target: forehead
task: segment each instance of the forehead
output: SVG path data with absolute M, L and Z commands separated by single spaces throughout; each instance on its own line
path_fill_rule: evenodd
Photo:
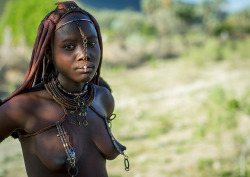
M 65 25 L 61 28 L 56 31 L 55 34 L 55 39 L 60 38 L 66 38 L 73 37 L 80 34 L 80 32 L 77 26 L 77 22 L 72 22 Z M 94 26 L 91 22 L 85 21 L 78 21 L 78 23 L 81 29 L 87 37 L 90 36 L 96 36 L 97 38 L 97 33 Z M 90 20 L 89 17 L 84 14 L 80 13 L 71 13 L 67 15 L 56 25 L 56 28 L 72 20 L 77 19 L 83 19 Z
M 89 17 L 86 15 L 82 13 L 78 12 L 72 12 L 74 13 L 69 13 L 69 14 L 62 18 L 56 26 L 57 27 L 58 27 L 63 24 L 71 20 L 76 19 L 86 19 L 91 21 Z

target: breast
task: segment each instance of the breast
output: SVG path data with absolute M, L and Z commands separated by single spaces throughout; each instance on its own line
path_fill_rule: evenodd
M 53 171 L 65 171 L 68 167 L 67 156 L 60 137 L 57 136 L 58 134 L 56 127 L 53 128 L 42 133 L 28 138 L 24 138 L 22 141 L 23 152 L 24 150 L 28 155 L 35 155 L 43 164 L 48 170 Z M 89 158 L 91 158 L 90 154 L 94 154 L 100 159 L 102 155 L 92 140 L 88 132 L 87 128 L 83 126 L 81 127 L 74 125 L 68 124 L 68 122 L 63 125 L 65 130 L 68 134 L 70 142 L 76 154 L 76 166 L 79 160 L 82 163 L 87 163 Z M 27 161 L 25 166 L 29 166 L 29 162 Z
M 66 168 L 67 164 L 67 156 L 64 148 L 60 139 L 57 135 L 58 133 L 56 129 L 57 128 L 54 128 L 50 130 L 41 134 L 34 136 L 32 142 L 33 140 L 34 146 L 34 152 L 35 154 L 46 167 L 51 171 L 59 171 Z
M 76 154 L 76 165 L 87 166 L 90 161 L 101 161 L 105 164 L 104 156 L 108 159 L 113 159 L 119 154 L 115 148 L 112 142 L 107 130 L 103 119 L 99 117 L 94 113 L 88 110 L 88 120 L 89 124 L 85 127 L 84 125 L 80 127 L 76 125 L 69 122 L 68 119 L 63 123 L 65 130 L 69 136 L 70 142 Z M 21 139 L 21 142 L 23 149 L 26 168 L 32 168 L 34 162 L 28 159 L 34 159 L 35 156 L 37 160 L 35 163 L 41 163 L 50 171 L 63 171 L 67 170 L 67 156 L 65 150 L 61 141 L 60 137 L 57 136 L 58 132 L 56 127 L 53 128 L 31 137 L 27 138 Z M 42 124 L 39 123 L 38 126 Z

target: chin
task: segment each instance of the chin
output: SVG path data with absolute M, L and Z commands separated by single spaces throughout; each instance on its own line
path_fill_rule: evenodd
M 93 75 L 92 77 L 88 76 L 83 76 L 85 77 L 81 77 L 77 79 L 78 84 L 79 83 L 84 83 L 82 82 L 86 83 L 84 82 L 89 82 L 93 79 Z

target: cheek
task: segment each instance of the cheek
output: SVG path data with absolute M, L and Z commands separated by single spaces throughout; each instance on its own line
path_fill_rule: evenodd
M 72 61 L 71 58 L 74 57 L 69 54 L 71 53 L 68 53 L 59 48 L 60 49 L 55 49 L 54 58 L 55 63 L 57 64 L 70 63 Z
M 98 46 L 94 49 L 93 50 L 93 54 L 97 64 L 98 65 L 100 61 L 101 51 L 99 46 Z
M 70 69 L 69 68 L 71 65 L 71 60 L 69 60 L 69 58 L 64 55 L 62 55 L 58 54 L 60 55 L 55 55 L 53 60 L 56 68 L 60 73 L 61 71 L 68 72 L 66 71 Z

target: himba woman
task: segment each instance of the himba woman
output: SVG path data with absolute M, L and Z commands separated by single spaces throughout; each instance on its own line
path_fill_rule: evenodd
M 110 123 L 114 107 L 114 100 L 109 90 L 99 84 L 100 71 L 102 62 L 102 40 L 99 25 L 92 15 L 78 7 L 76 3 L 71 1 L 57 3 L 56 9 L 48 14 L 42 21 L 39 27 L 32 54 L 29 68 L 28 69 L 24 81 L 18 89 L 0 103 L 0 142 L 10 135 L 19 139 L 21 144 L 27 173 L 28 177 L 65 177 L 69 176 L 88 177 L 103 177 L 108 176 L 106 168 L 106 159 L 110 160 L 115 158 L 120 154 L 124 155 L 125 170 L 129 169 L 128 157 L 123 152 L 126 148 L 117 141 L 113 136 L 110 130 Z

